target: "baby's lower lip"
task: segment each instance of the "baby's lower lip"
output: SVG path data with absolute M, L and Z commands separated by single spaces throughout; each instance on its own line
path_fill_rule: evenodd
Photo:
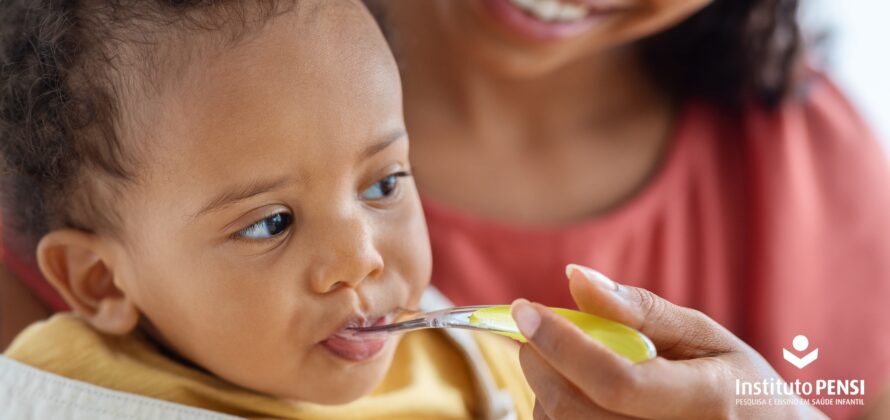
M 325 348 L 335 355 L 351 361 L 362 361 L 370 359 L 382 350 L 386 343 L 387 337 L 374 336 L 365 338 L 349 334 L 336 334 L 321 342 Z M 381 322 L 385 322 L 385 318 L 381 318 L 376 324 Z
M 385 338 L 381 339 L 379 338 L 371 340 L 364 339 L 360 340 L 348 339 L 337 336 L 333 336 L 322 342 L 325 348 L 334 354 L 345 359 L 353 361 L 363 361 L 369 359 L 378 353 L 384 346 L 386 342 Z

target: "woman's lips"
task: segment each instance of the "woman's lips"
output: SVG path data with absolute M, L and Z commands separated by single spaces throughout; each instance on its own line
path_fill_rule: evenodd
M 336 333 L 320 343 L 325 347 L 325 348 L 335 355 L 348 360 L 355 361 L 363 361 L 369 359 L 381 351 L 385 345 L 387 340 L 387 336 L 374 335 L 369 337 L 365 337 L 347 332 L 347 328 L 362 325 L 368 326 L 377 325 L 382 325 L 388 322 L 389 317 L 383 316 L 370 323 L 353 321 L 347 322 L 345 326 Z
M 619 10 L 617 6 L 597 6 L 589 2 L 546 0 L 483 0 L 485 7 L 495 19 L 509 29 L 527 38 L 543 41 L 557 40 L 575 36 L 586 31 L 598 23 L 607 15 Z

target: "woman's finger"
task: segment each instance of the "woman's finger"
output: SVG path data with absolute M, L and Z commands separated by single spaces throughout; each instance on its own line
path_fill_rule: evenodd
M 574 299 L 582 311 L 619 322 L 641 331 L 653 341 L 660 355 L 674 359 L 686 359 L 732 351 L 737 348 L 735 337 L 721 326 L 699 311 L 675 305 L 645 289 L 618 284 L 597 271 L 580 265 L 569 264 L 566 271 L 570 281 L 570 290 Z
M 517 325 L 532 347 L 552 366 L 571 382 L 586 392 L 597 403 L 607 396 L 597 395 L 598 391 L 610 388 L 631 381 L 629 377 L 631 362 L 625 358 L 609 350 L 599 343 L 595 342 L 574 325 L 545 307 L 522 300 L 513 302 L 512 315 Z M 589 390 L 596 391 L 592 395 Z
M 524 344 L 520 351 L 520 360 L 524 374 L 536 396 L 535 419 L 541 418 L 558 420 L 587 419 L 625 420 L 629 417 L 613 413 L 595 405 L 588 397 L 552 367 L 530 346 Z
M 716 378 L 725 376 L 704 369 L 704 365 L 715 361 L 672 362 L 662 358 L 634 364 L 589 337 L 574 325 L 545 307 L 525 301 L 518 301 L 514 303 L 513 315 L 520 329 L 528 339 L 528 344 L 541 360 L 530 358 L 527 350 L 521 351 L 527 359 L 521 361 L 530 383 L 537 380 L 542 390 L 545 379 L 540 379 L 545 365 L 555 370 L 554 375 L 561 377 L 589 398 L 595 405 L 615 413 L 639 417 L 662 417 L 687 413 L 694 408 L 702 409 L 702 401 L 711 401 L 711 395 L 721 389 Z M 540 396 L 542 403 L 546 399 Z

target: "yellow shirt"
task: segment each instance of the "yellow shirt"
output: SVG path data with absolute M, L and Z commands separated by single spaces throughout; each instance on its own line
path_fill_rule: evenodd
M 278 399 L 241 388 L 210 375 L 175 362 L 162 354 L 140 334 L 117 337 L 100 334 L 78 317 L 68 314 L 60 314 L 30 327 L 20 334 L 4 354 L 10 358 L 51 373 L 115 390 L 244 417 L 268 417 L 298 419 L 362 418 L 367 419 L 458 419 L 479 418 L 481 407 L 478 385 L 472 372 L 471 364 L 459 346 L 440 331 L 428 330 L 409 333 L 402 339 L 386 377 L 372 393 L 348 404 L 331 406 Z M 534 398 L 519 368 L 516 347 L 501 337 L 475 333 L 473 337 L 497 387 L 511 395 L 518 419 L 531 419 Z

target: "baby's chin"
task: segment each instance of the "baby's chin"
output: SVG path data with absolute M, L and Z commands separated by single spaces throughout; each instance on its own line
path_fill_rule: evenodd
M 275 396 L 285 399 L 327 405 L 336 405 L 349 403 L 369 394 L 382 382 L 391 367 L 394 354 L 399 340 L 395 337 L 391 337 L 385 348 L 372 358 L 361 362 L 357 362 L 346 360 L 339 360 L 337 355 L 325 355 L 333 358 L 333 364 L 326 364 L 325 368 L 320 370 L 318 365 L 308 369 L 312 373 L 300 378 L 281 392 L 271 392 Z

